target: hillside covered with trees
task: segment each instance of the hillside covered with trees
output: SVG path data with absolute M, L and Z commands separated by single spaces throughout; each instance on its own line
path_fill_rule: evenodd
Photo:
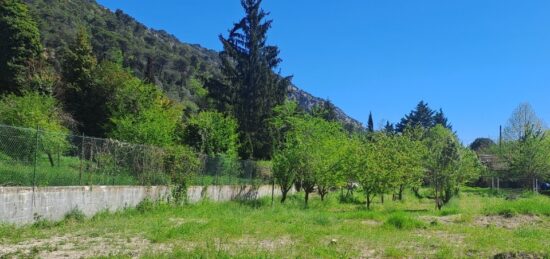
M 221 72 L 220 68 L 221 60 L 218 53 L 195 44 L 184 43 L 168 32 L 149 28 L 120 10 L 113 12 L 93 1 L 87 0 L 53 1 L 39 0 L 24 0 L 37 23 L 40 31 L 43 45 L 55 68 L 59 71 L 62 65 L 58 58 L 63 56 L 80 27 L 84 27 L 89 34 L 94 55 L 100 60 L 121 58 L 124 67 L 130 68 L 134 75 L 141 79 L 153 83 L 171 99 L 182 102 L 189 111 L 199 111 L 201 104 L 197 97 L 201 93 L 197 88 L 198 84 L 215 87 L 215 80 L 220 79 Z M 311 110 L 314 106 L 323 104 L 328 101 L 313 96 L 290 83 L 288 94 L 289 98 L 298 102 L 304 109 Z M 351 129 L 360 129 L 362 124 L 348 116 L 338 107 L 334 107 L 338 119 L 346 123 L 347 127 Z

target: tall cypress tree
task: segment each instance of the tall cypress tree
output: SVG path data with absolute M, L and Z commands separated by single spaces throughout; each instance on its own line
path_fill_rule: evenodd
M 0 0 L 0 93 L 21 93 L 27 86 L 27 79 L 30 71 L 29 64 L 34 61 L 41 58 L 42 48 L 40 40 L 40 34 L 36 24 L 29 13 L 27 6 L 19 0 Z
M 368 124 L 368 132 L 374 132 L 374 124 L 372 114 L 372 112 L 369 113 Z
M 231 102 L 235 116 L 238 120 L 241 137 L 241 157 L 246 158 L 271 158 L 272 140 L 267 121 L 272 115 L 272 111 L 275 106 L 281 104 L 285 99 L 290 81 L 290 77 L 284 78 L 274 72 L 281 61 L 278 47 L 266 44 L 267 32 L 271 28 L 272 20 L 265 20 L 268 14 L 260 8 L 262 0 L 242 0 L 241 3 L 246 15 L 230 30 L 227 38 L 219 36 L 224 48 L 220 55 L 222 62 L 221 69 L 229 85 L 226 90 L 230 92 Z

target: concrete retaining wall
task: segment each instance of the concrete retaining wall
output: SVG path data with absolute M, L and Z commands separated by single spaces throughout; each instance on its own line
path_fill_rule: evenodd
M 165 186 L 153 186 L 149 187 L 139 186 L 83 186 L 81 187 L 42 187 L 34 189 L 30 187 L 0 187 L 0 223 L 7 223 L 22 224 L 31 223 L 38 219 L 60 220 L 69 212 L 74 209 L 81 210 L 86 216 L 91 216 L 100 211 L 105 210 L 113 211 L 129 207 L 133 207 L 146 198 L 153 200 L 164 200 L 169 198 L 171 194 L 170 188 Z M 188 188 L 188 202 L 195 202 L 205 199 L 213 201 L 227 201 L 237 199 L 253 199 L 272 195 L 272 186 L 267 185 L 258 187 L 246 186 L 192 186 Z M 275 188 L 275 195 L 280 195 L 279 189 Z

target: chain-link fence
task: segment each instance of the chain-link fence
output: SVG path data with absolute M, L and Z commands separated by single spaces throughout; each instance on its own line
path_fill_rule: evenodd
M 167 153 L 164 149 L 152 146 L 131 144 L 110 139 L 95 138 L 33 129 L 0 125 L 0 186 L 66 186 L 89 185 L 171 185 L 175 174 L 187 172 L 173 171 L 174 167 L 167 164 Z M 271 183 L 271 173 L 269 164 L 255 161 L 241 161 L 224 155 L 214 156 L 205 156 L 198 155 L 200 166 L 186 179 L 187 185 L 234 185 Z

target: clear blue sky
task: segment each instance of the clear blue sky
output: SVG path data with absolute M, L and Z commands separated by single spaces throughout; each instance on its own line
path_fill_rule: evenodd
M 264 0 L 264 9 L 271 12 L 270 18 L 274 19 L 273 27 L 269 34 L 269 42 L 281 48 L 282 74 L 293 75 L 295 84 L 317 96 L 330 99 L 350 115 L 363 122 L 367 121 L 369 111 L 373 112 L 376 127 L 385 119 L 395 123 L 421 100 L 425 100 L 434 108 L 442 108 L 466 145 L 478 137 L 497 137 L 499 124 L 504 124 L 515 107 L 522 102 L 530 102 L 542 120 L 548 121 L 550 114 L 550 1 L 469 0 L 453 1 L 427 0 L 353 0 L 331 1 L 309 0 Z M 243 15 L 239 0 L 134 0 L 130 1 L 110 0 L 98 0 L 109 9 L 120 9 L 152 28 L 163 29 L 175 35 L 184 42 L 196 43 L 220 51 L 221 45 L 216 37 L 221 33 L 226 33 Z

